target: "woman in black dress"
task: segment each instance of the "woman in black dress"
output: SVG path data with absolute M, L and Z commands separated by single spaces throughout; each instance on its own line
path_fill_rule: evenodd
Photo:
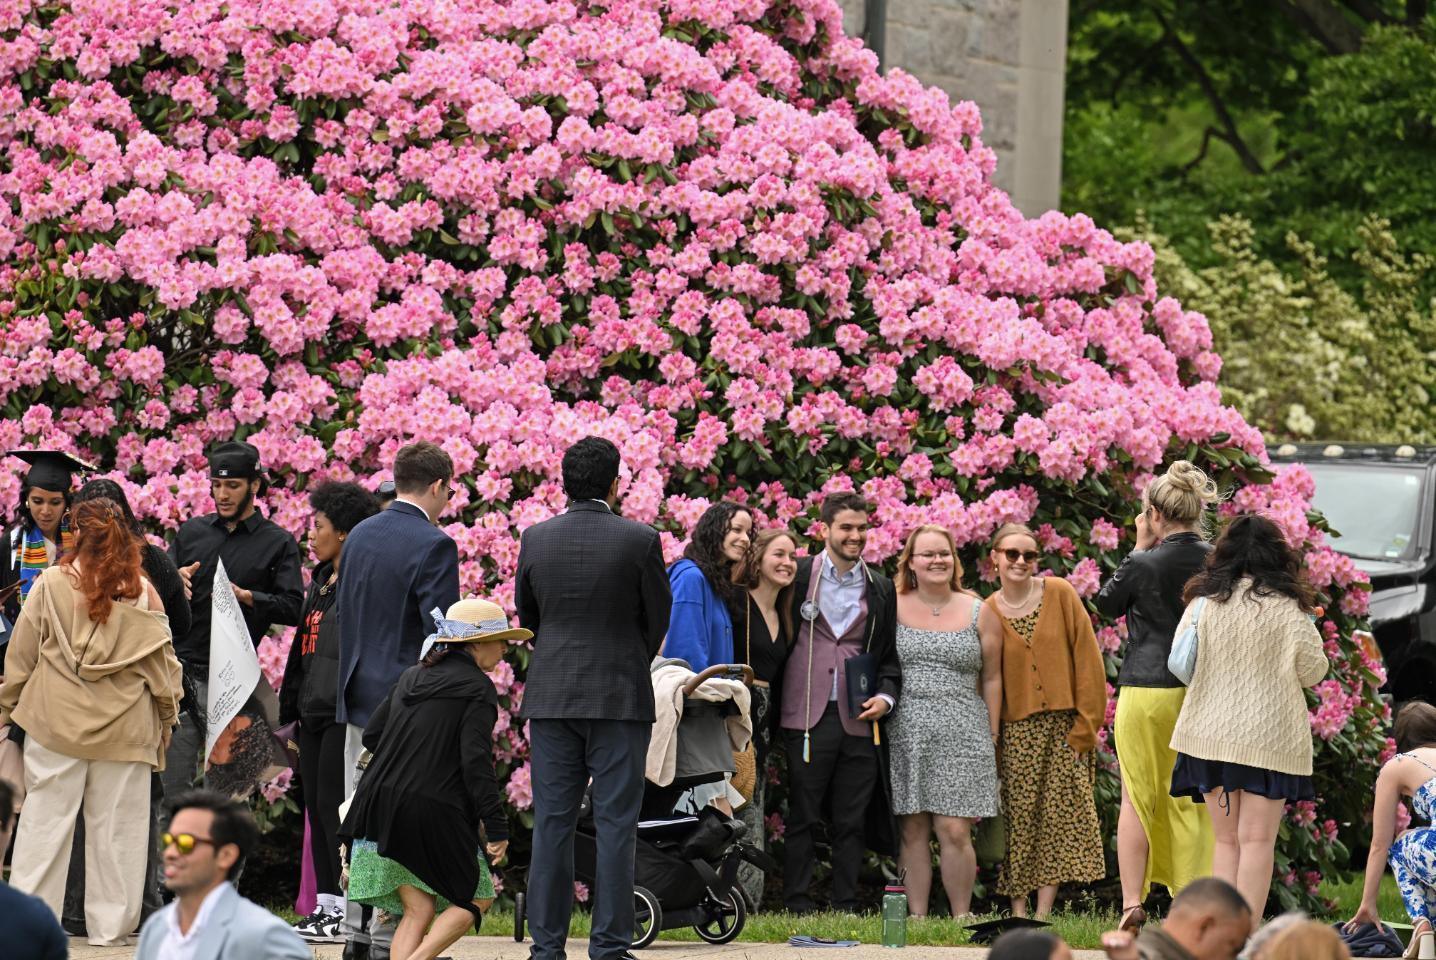
M 310 833 L 310 852 L 315 874 L 317 897 L 314 911 L 295 925 L 296 931 L 308 942 L 330 942 L 338 940 L 343 914 L 338 847 L 339 808 L 346 792 L 344 762 L 346 725 L 335 722 L 339 665 L 339 614 L 335 606 L 337 578 L 345 539 L 354 527 L 380 510 L 378 498 L 356 483 L 327 481 L 316 488 L 308 498 L 314 512 L 308 544 L 317 562 L 301 612 L 300 625 L 291 644 L 279 696 L 279 724 L 297 723 L 298 771 Z
M 506 854 L 508 826 L 495 776 L 492 742 L 498 707 L 497 693 L 486 673 L 503 658 L 507 642 L 532 638 L 530 630 L 508 627 L 504 609 L 486 600 L 464 599 L 450 607 L 422 652 L 420 664 L 407 669 L 366 726 L 362 743 L 374 755 L 358 787 L 339 835 L 354 839 L 348 891 L 351 900 L 402 915 L 391 945 L 391 957 L 412 960 L 432 960 L 473 926 L 478 926 L 495 893 L 484 854 L 496 864 Z
M 5 562 L 0 565 L 0 599 L 5 617 L 12 626 L 18 619 L 21 607 L 30 587 L 44 569 L 58 562 L 74 542 L 66 519 L 73 501 L 72 486 L 74 473 L 92 468 L 70 455 L 53 451 L 10 450 L 6 455 L 18 457 L 30 466 L 22 482 L 17 522 L 5 531 Z M 8 633 L 0 637 L 0 641 L 8 641 Z
M 766 764 L 777 719 L 778 696 L 774 686 L 780 682 L 790 646 L 791 626 L 783 621 L 791 606 L 787 598 L 796 574 L 796 539 L 788 530 L 779 528 L 760 531 L 734 571 L 734 580 L 745 589 L 738 599 L 739 609 L 733 614 L 735 659 L 752 667 L 754 674 L 750 705 L 757 774 L 751 799 L 737 814 L 748 827 L 747 838 L 761 848 L 766 848 L 765 800 Z M 762 900 L 763 873 L 745 862 L 739 870 L 744 891 L 755 905 Z

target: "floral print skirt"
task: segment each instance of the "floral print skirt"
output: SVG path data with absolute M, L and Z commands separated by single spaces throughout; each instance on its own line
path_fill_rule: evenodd
M 999 870 L 997 893 L 1010 897 L 1024 897 L 1040 886 L 1097 881 L 1105 876 L 1104 848 L 1094 796 L 1095 756 L 1092 752 L 1077 760 L 1065 740 L 1077 714 L 1073 710 L 1040 713 L 1003 725 L 1001 756 L 1001 796 L 1007 839 L 1006 856 Z

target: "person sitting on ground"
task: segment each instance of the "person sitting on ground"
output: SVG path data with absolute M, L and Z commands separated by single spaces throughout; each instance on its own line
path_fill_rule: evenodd
M 239 895 L 232 884 L 247 856 L 257 849 L 260 831 L 244 805 L 213 791 L 195 790 L 176 797 L 166 832 L 162 836 L 165 885 L 175 894 L 175 900 L 149 918 L 141 932 L 135 960 L 158 960 L 175 957 L 222 957 L 226 960 L 312 960 L 312 952 L 285 922 Z
M 20 892 L 0 879 L 0 915 L 5 918 L 5 935 L 10 947 L 4 955 L 12 960 L 66 960 L 68 949 L 66 935 L 46 903 L 39 898 Z M 8 781 L 0 780 L 0 859 L 8 846 L 15 817 L 15 789 Z
M 990 949 L 987 960 L 1072 960 L 1073 955 L 1069 947 L 1056 935 L 1046 931 L 1028 928 L 1011 929 L 999 937 Z
M 1251 929 L 1251 909 L 1237 888 L 1223 880 L 1209 877 L 1193 881 L 1173 900 L 1169 913 L 1160 927 L 1146 926 L 1135 938 L 1130 930 L 1110 931 L 1102 935 L 1102 944 L 1109 960 L 1234 960 L 1246 941 Z

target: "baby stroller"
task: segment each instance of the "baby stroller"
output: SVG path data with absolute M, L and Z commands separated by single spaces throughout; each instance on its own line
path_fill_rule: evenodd
M 747 825 L 708 806 L 696 814 L 675 814 L 681 795 L 694 786 L 719 782 L 735 769 L 726 721 L 740 709 L 730 700 L 716 702 L 692 696 L 708 679 L 719 678 L 751 684 L 753 671 L 745 665 L 716 665 L 689 678 L 683 685 L 684 707 L 677 733 L 677 761 L 674 779 L 663 787 L 650 781 L 645 786 L 635 851 L 635 950 L 650 945 L 662 930 L 691 926 L 703 941 L 718 944 L 730 942 L 742 932 L 748 911 L 738 880 L 739 863 L 746 861 L 766 872 L 777 868 L 774 860 L 743 839 Z M 597 845 L 589 797 L 585 795 L 575 839 L 575 873 L 598 898 L 605 893 L 595 888 Z M 515 895 L 515 941 L 525 937 L 525 894 Z M 675 662 L 657 661 L 655 669 Z

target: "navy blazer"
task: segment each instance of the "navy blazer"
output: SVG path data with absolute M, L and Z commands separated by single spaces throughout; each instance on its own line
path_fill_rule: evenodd
M 336 721 L 364 727 L 405 670 L 417 662 L 424 639 L 434 631 L 433 608 L 445 611 L 459 599 L 458 552 L 454 540 L 431 524 L 426 514 L 414 505 L 397 500 L 386 510 L 362 521 L 348 534 L 341 557 L 336 608 L 340 613 L 339 694 L 336 707 Z
M 520 625 L 535 632 L 521 711 L 522 719 L 580 719 L 654 722 L 655 708 L 649 668 L 669 626 L 671 597 L 658 534 L 653 528 L 615 515 L 604 503 L 586 500 L 571 503 L 565 513 L 531 526 L 522 533 L 514 593 Z

